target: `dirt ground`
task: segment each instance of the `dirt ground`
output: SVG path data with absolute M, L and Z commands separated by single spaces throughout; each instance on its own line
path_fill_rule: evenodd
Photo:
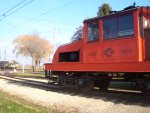
M 28 78 L 13 78 L 2 76 L 0 76 L 0 90 L 1 90 L 10 94 L 18 97 L 38 105 L 45 107 L 50 108 L 56 112 L 57 113 L 150 113 L 150 101 L 144 98 L 141 93 L 137 92 L 131 92 L 115 91 L 110 89 L 107 93 L 97 91 L 96 89 L 89 93 L 71 90 L 69 90 L 65 88 L 60 88 L 57 86 L 52 86 L 48 84 L 47 85 L 47 80 L 34 79 Z

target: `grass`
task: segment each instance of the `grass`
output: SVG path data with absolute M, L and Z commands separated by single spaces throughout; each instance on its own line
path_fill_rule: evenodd
M 28 77 L 32 76 L 36 76 L 45 77 L 44 73 L 15 73 L 16 76 L 30 76 Z
M 54 113 L 45 108 L 42 108 L 40 107 L 27 102 L 25 102 L 25 101 L 18 98 L 5 93 L 0 91 L 0 113 Z
M 43 70 L 39 71 L 32 72 L 34 71 L 30 70 L 25 70 L 24 74 L 23 72 L 22 74 L 22 70 L 17 70 L 17 73 L 12 74 L 16 76 L 29 77 L 45 77 L 45 72 Z
M 132 86 L 130 82 L 111 82 L 109 86 L 109 88 L 123 89 L 130 90 L 137 90 L 138 89 L 136 84 L 134 83 L 133 82 Z

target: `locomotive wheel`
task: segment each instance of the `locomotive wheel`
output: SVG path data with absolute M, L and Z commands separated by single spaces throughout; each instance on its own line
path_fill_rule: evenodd
M 61 77 L 59 77 L 58 80 L 58 85 L 60 86 L 64 86 L 64 79 Z
M 150 84 L 146 83 L 142 81 L 138 82 L 139 86 L 141 90 L 141 91 L 146 98 L 150 98 Z
M 108 89 L 109 83 L 105 81 L 106 82 L 102 82 L 104 83 L 99 86 L 100 90 L 101 91 L 106 92 Z
M 94 86 L 94 82 L 90 80 L 86 80 L 88 81 L 85 81 L 83 85 L 81 86 L 81 90 L 85 92 L 91 91 L 92 90 Z
M 110 80 L 108 77 L 102 77 L 100 80 L 99 79 L 97 84 L 100 89 L 100 91 L 104 91 L 103 92 L 107 91 L 109 86 Z
M 137 81 L 141 91 L 145 97 L 150 99 L 150 83 L 146 82 L 145 81 L 140 79 L 141 80 L 137 79 L 139 80 Z
M 88 75 L 82 75 L 80 78 L 81 85 L 80 83 L 79 88 L 80 89 L 85 92 L 91 91 L 92 90 L 94 86 L 94 82 L 90 76 Z

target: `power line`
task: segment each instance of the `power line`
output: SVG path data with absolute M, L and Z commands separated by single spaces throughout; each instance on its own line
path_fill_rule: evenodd
M 27 0 L 24 0 L 14 6 L 8 10 L 3 14 L 0 16 L 0 17 L 4 16 L 9 12 L 15 8 L 20 5 Z
M 25 21 L 22 23 L 15 25 L 12 26 L 15 27 L 16 27 L 24 24 L 28 22 L 36 19 L 42 17 L 40 16 L 46 15 L 53 12 L 58 10 L 69 5 L 74 3 L 75 2 L 79 0 L 73 0 L 71 1 L 66 3 L 59 6 L 55 8 L 45 12 L 38 16 L 37 16 Z M 19 9 L 24 7 L 30 3 L 34 1 L 35 0 L 31 0 L 31 1 L 25 4 L 17 9 L 16 9 L 18 12 Z M 17 12 L 15 11 L 14 10 L 11 14 L 13 13 Z M 9 13 L 9 15 L 7 15 L 7 16 L 11 15 Z M 24 1 L 25 1 L 26 0 L 24 0 Z M 22 0 L 22 2 L 23 2 L 23 1 Z
M 78 0 L 74 0 L 70 2 L 69 2 L 55 8 L 44 13 L 42 14 L 45 15 L 49 13 L 53 12 L 60 9 L 69 5 L 72 4 Z
M 35 0 L 32 0 L 28 2 L 20 7 L 19 6 L 16 10 L 15 8 L 20 5 L 27 0 L 23 0 L 23 1 L 16 5 L 14 7 L 7 11 L 2 15 L 3 17 L 4 18 L 0 19 L 1 21 L 5 18 L 18 11 L 29 4 Z M 12 10 L 14 9 L 15 9 L 15 10 L 8 14 L 6 14 Z M 0 15 L 0 17 L 1 17 L 1 16 Z
M 10 16 L 12 14 L 23 8 L 23 7 L 27 6 L 29 4 L 35 0 L 32 0 L 28 2 L 15 10 L 13 12 L 8 15 L 7 16 Z M 5 16 L 6 17 L 6 16 Z
M 36 19 L 41 17 L 42 16 L 46 15 L 53 12 L 58 10 L 71 4 L 72 4 L 78 0 L 73 0 L 70 2 L 68 2 L 57 7 L 48 11 L 41 14 L 35 17 L 33 17 L 29 19 L 28 20 L 23 22 L 20 24 L 18 25 L 22 25 L 28 22 Z

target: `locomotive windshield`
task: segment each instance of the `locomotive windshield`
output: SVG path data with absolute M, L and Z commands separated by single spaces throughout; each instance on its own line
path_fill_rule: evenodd
M 121 37 L 127 36 L 131 36 L 134 35 L 134 31 L 133 18 L 133 14 L 127 14 L 129 15 L 124 15 L 120 16 L 107 19 L 104 18 L 103 21 L 103 35 L 104 39 L 109 39 Z
M 88 42 L 91 41 L 97 41 L 98 39 L 99 34 L 99 30 L 98 21 L 97 23 L 93 22 L 95 23 L 89 23 L 88 26 L 87 36 L 88 38 Z

